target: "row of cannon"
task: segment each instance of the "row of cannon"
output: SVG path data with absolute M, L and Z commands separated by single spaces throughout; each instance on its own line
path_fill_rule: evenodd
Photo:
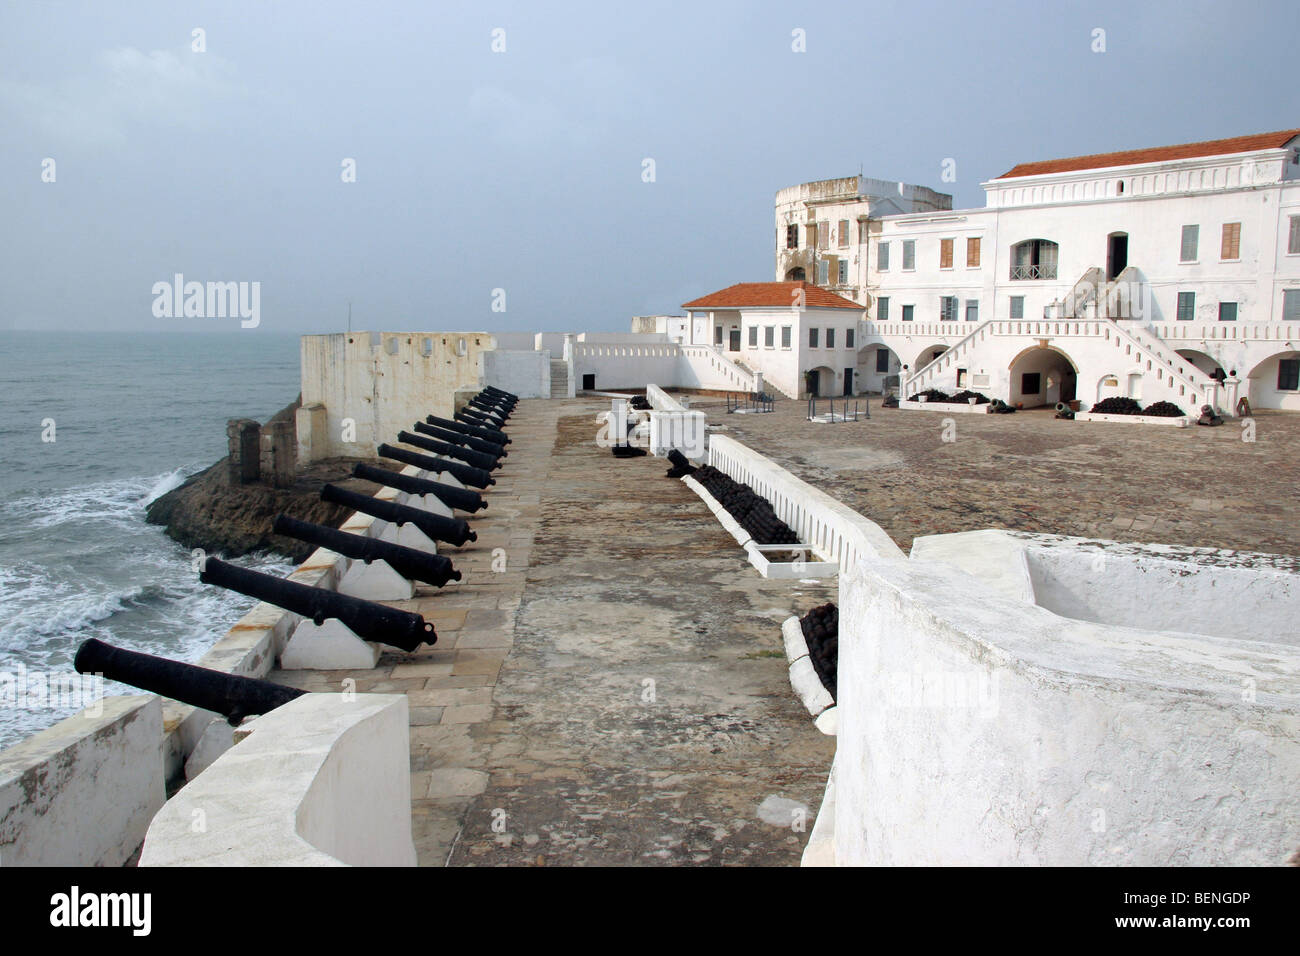
M 448 557 L 436 553 L 436 541 L 459 547 L 478 538 L 466 521 L 452 516 L 452 509 L 473 515 L 489 505 L 474 488 L 485 489 L 496 482 L 490 473 L 500 467 L 511 441 L 503 429 L 519 398 L 513 394 L 487 386 L 449 420 L 430 415 L 396 437 L 398 441 L 433 454 L 427 455 L 382 443 L 377 450 L 379 457 L 438 474 L 443 480 L 423 478 L 363 463 L 355 465 L 352 475 L 420 498 L 421 507 L 364 495 L 328 483 L 321 489 L 321 499 L 369 516 L 397 529 L 414 528 L 429 545 L 425 548 L 323 526 L 282 514 L 275 518 L 273 532 L 340 554 L 365 568 L 381 564 L 407 582 L 419 581 L 438 588 L 462 577 Z M 242 677 L 119 648 L 92 638 L 80 645 L 73 664 L 78 673 L 93 673 L 224 716 L 234 725 L 247 716 L 266 713 L 304 693 L 269 681 Z M 326 588 L 305 585 L 208 557 L 198 575 L 201 582 L 234 591 L 292 612 L 318 628 L 333 620 L 362 641 L 393 646 L 409 652 L 437 641 L 436 629 L 419 614 Z

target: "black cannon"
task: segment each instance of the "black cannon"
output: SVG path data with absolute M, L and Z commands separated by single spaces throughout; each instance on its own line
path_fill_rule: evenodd
M 511 409 L 497 404 L 489 400 L 475 397 L 468 402 L 468 406 L 491 416 L 499 418 L 503 421 L 508 419 L 511 413 Z
M 501 431 L 457 420 L 450 420 L 431 415 L 427 415 L 425 420 L 429 423 L 505 445 L 512 444 L 511 439 Z
M 402 490 L 415 495 L 432 494 L 447 506 L 471 513 L 488 508 L 487 502 L 476 492 L 438 482 L 399 473 L 362 463 L 354 465 L 353 476 Z
M 408 579 L 422 581 L 436 587 L 442 587 L 450 580 L 460 581 L 462 576 L 449 559 L 440 555 L 427 553 L 371 537 L 351 533 L 303 521 L 281 514 L 275 519 L 272 529 L 274 533 L 300 540 L 368 564 L 376 560 L 383 560 L 399 574 Z
M 490 471 L 500 467 L 499 461 L 491 456 L 465 448 L 402 430 L 397 436 L 397 441 L 415 446 L 442 456 L 458 459 L 474 467 Z
M 343 489 L 328 483 L 321 489 L 321 500 L 340 505 L 401 526 L 409 522 L 432 540 L 445 542 L 457 546 L 462 546 L 468 541 L 476 541 L 477 537 L 464 520 L 435 515 L 426 511 Z
M 483 391 L 498 395 L 506 398 L 512 401 L 517 401 L 519 396 L 496 387 L 488 385 L 490 386 L 484 386 Z
M 336 619 L 364 640 L 391 645 L 407 651 L 414 651 L 422 644 L 433 644 L 436 640 L 435 628 L 420 615 L 373 602 L 347 596 L 333 591 L 301 584 L 282 578 L 232 565 L 215 558 L 207 558 L 198 578 L 202 583 L 216 585 L 277 606 L 310 619 L 319 626 L 328 618 Z
M 518 399 L 510 398 L 485 390 L 475 397 L 480 399 L 509 411 L 513 411 L 517 404 Z
M 480 488 L 485 488 L 496 483 L 487 471 L 459 462 L 433 457 L 386 444 L 381 444 L 376 451 L 379 456 L 415 466 L 424 470 L 449 474 L 465 485 Z
M 115 647 L 93 638 L 82 643 L 74 658 L 74 667 L 79 674 L 96 674 L 204 710 L 223 715 L 233 726 L 246 717 L 268 713 L 308 692 L 268 681 L 240 676 Z
M 456 419 L 478 427 L 501 431 L 504 422 L 483 414 L 468 406 L 455 414 Z
M 508 416 L 503 410 L 487 405 L 476 399 L 471 399 L 461 410 L 466 413 L 497 422 L 497 427 L 505 422 Z
M 509 456 L 503 445 L 468 435 L 449 429 L 421 421 L 414 423 L 413 427 L 415 431 L 441 441 L 460 446 L 464 446 L 479 452 L 490 455 L 498 459 Z

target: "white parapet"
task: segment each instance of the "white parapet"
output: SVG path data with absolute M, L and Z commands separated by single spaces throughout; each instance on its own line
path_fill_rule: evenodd
M 249 733 L 167 803 L 154 818 L 146 837 L 140 866 L 414 866 L 417 859 L 411 832 L 408 705 L 405 695 L 309 693 L 245 725 Z
M 861 561 L 841 575 L 837 718 L 841 723 L 835 767 L 834 856 L 840 865 L 1281 865 L 1295 852 L 1300 770 L 1300 658 L 1294 626 L 1300 594 L 1293 558 L 982 531 L 927 543 L 910 562 Z M 1000 576 L 983 570 L 993 562 L 1007 565 Z
M 70 717 L 0 753 L 0 866 L 123 866 L 143 841 L 149 822 L 165 801 L 162 742 L 163 724 L 160 698 L 150 695 L 105 697 L 87 710 Z

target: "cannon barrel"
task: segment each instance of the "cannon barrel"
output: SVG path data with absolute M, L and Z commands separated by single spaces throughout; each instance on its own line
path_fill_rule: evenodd
M 473 450 L 490 455 L 498 459 L 508 456 L 504 446 L 425 422 L 415 422 L 413 426 L 415 431 L 441 441 L 460 446 L 465 446 Z
M 398 441 L 444 456 L 459 459 L 474 467 L 489 471 L 500 467 L 498 460 L 489 455 L 484 454 L 406 431 L 400 431 L 397 436 Z
M 508 410 L 513 410 L 517 404 L 517 399 L 498 393 L 494 393 L 485 389 L 476 396 L 489 402 L 500 406 Z
M 376 560 L 383 560 L 406 579 L 422 581 L 436 587 L 442 587 L 450 580 L 460 581 L 462 576 L 445 556 L 427 553 L 364 535 L 359 535 L 299 520 L 281 513 L 273 522 L 273 532 L 315 545 L 368 564 Z
M 182 703 L 225 716 L 231 724 L 238 724 L 244 717 L 265 714 L 306 693 L 302 690 L 281 685 L 268 681 L 240 676 L 115 647 L 93 638 L 82 643 L 74 658 L 74 668 L 81 674 L 101 674 L 105 677 Z
M 503 432 L 477 425 L 472 423 L 446 419 L 431 415 L 427 415 L 425 420 L 430 424 L 437 425 L 505 445 L 512 444 L 511 439 Z
M 498 409 L 490 407 L 485 407 L 477 400 L 472 399 L 461 410 L 470 415 L 494 421 L 499 425 L 503 424 L 508 416 L 502 411 Z
M 479 488 L 485 488 L 496 483 L 487 471 L 459 462 L 433 457 L 386 444 L 381 444 L 376 451 L 379 456 L 415 466 L 424 470 L 449 474 L 464 484 Z
M 464 520 L 440 516 L 418 509 L 340 488 L 328 483 L 321 489 L 321 500 L 344 506 L 400 526 L 409 522 L 432 540 L 442 541 L 460 547 L 468 541 L 476 541 L 477 537 Z
M 488 385 L 489 386 L 484 386 L 483 391 L 490 392 L 507 398 L 516 401 L 518 400 L 518 396 L 497 387 Z
M 476 492 L 438 482 L 380 468 L 363 463 L 354 465 L 353 476 L 419 495 L 431 494 L 450 507 L 471 513 L 487 508 L 487 502 Z
M 469 407 L 481 411 L 485 414 L 497 417 L 504 421 L 510 417 L 511 411 L 508 407 L 502 406 L 488 400 L 476 397 L 472 399 L 467 403 Z
M 472 407 L 468 406 L 455 414 L 455 419 L 501 432 L 504 421 L 484 415 Z
M 336 619 L 364 640 L 391 645 L 410 652 L 425 643 L 432 644 L 436 641 L 435 628 L 420 615 L 373 602 L 347 596 L 330 590 L 309 586 L 227 563 L 215 558 L 207 558 L 198 578 L 202 583 L 216 585 L 277 606 L 310 619 L 319 626 L 328 618 Z

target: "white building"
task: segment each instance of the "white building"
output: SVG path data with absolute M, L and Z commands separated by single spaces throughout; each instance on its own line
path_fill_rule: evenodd
M 1029 408 L 1077 398 L 1085 410 L 1104 396 L 1127 395 L 1145 404 L 1167 399 L 1191 414 L 1208 402 L 1231 414 L 1241 396 L 1255 408 L 1300 408 L 1300 129 L 1230 139 L 1023 164 L 984 184 L 988 199 L 985 208 L 886 215 L 865 224 L 870 247 L 866 260 L 867 316 L 860 342 L 857 387 L 875 392 L 897 381 L 904 398 L 931 386 L 950 392 L 966 387 Z
M 867 267 L 868 221 L 892 214 L 917 213 L 951 209 L 951 196 L 918 186 L 857 176 L 802 184 L 777 191 L 775 202 L 776 246 L 775 280 L 807 281 L 864 304 L 868 278 Z
M 761 374 L 763 382 L 792 399 L 808 393 L 824 396 L 857 394 L 855 383 L 863 309 L 860 304 L 805 281 L 783 281 L 763 283 L 740 283 L 683 304 L 694 321 L 712 331 L 711 347 L 742 367 Z

